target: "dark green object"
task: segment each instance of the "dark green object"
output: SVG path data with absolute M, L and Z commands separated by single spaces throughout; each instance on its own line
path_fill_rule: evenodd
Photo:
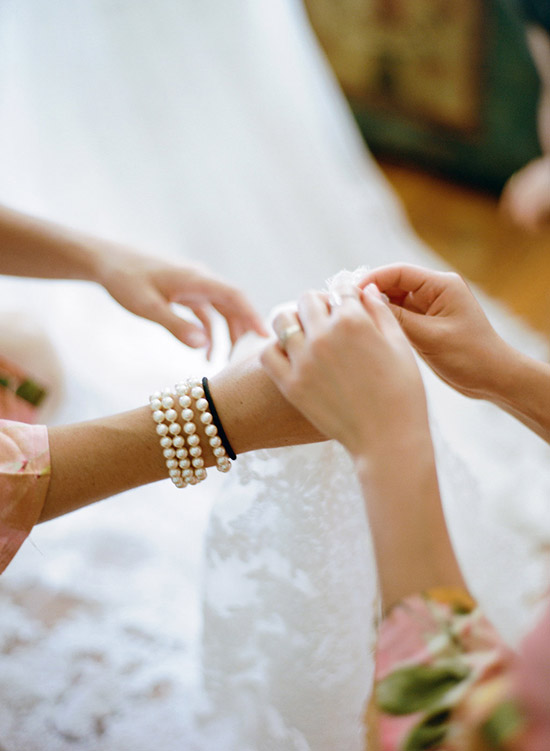
M 423 751 L 439 747 L 441 743 L 445 738 L 448 732 L 449 728 L 448 720 L 450 716 L 450 711 L 442 711 L 429 717 L 421 723 L 415 727 L 409 735 L 404 746 L 404 751 Z
M 539 79 L 526 44 L 524 26 L 515 0 L 482 0 L 486 17 L 483 44 L 484 48 L 481 70 L 482 84 L 481 123 L 474 133 L 465 133 L 391 114 L 351 101 L 355 116 L 369 146 L 376 155 L 407 161 L 493 191 L 500 191 L 504 183 L 512 173 L 540 154 L 538 142 L 536 117 L 539 89 Z
M 436 665 L 416 665 L 400 669 L 395 671 L 379 682 L 376 688 L 376 703 L 379 709 L 391 715 L 403 715 L 423 711 L 439 712 L 445 696 L 449 691 L 466 679 L 470 671 L 468 667 L 458 661 Z
M 15 393 L 21 398 L 33 405 L 38 407 L 46 396 L 46 391 L 32 380 L 26 380 L 20 384 Z

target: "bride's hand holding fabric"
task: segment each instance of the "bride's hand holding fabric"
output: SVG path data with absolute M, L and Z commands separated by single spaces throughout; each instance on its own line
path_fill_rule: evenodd
M 274 321 L 274 329 L 280 341 L 265 348 L 261 363 L 287 400 L 304 414 L 320 432 L 339 441 L 354 455 L 402 440 L 406 433 L 410 437 L 414 425 L 425 427 L 427 421 L 423 386 L 411 347 L 394 317 L 375 286 L 371 285 L 362 291 L 350 285 L 336 290 L 335 301 L 332 305 L 324 293 L 308 292 L 300 298 L 297 311 L 280 312 Z

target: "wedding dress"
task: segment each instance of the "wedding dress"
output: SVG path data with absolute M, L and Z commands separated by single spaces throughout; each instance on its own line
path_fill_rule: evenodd
M 0 743 L 10 751 L 150 751 L 153 744 L 170 751 L 362 750 L 362 716 L 369 689 L 377 607 L 376 576 L 363 504 L 347 457 L 337 445 L 327 444 L 241 455 L 227 478 L 216 478 L 182 496 L 166 483 L 143 488 L 39 528 L 3 578 L 0 590 Z M 48 0 L 4 0 L 0 5 L 0 201 L 171 257 L 199 259 L 242 287 L 264 313 L 308 287 L 321 285 L 339 269 L 399 260 L 443 266 L 411 233 L 398 204 L 367 152 L 297 0 Z M 425 371 L 446 512 L 465 572 L 489 614 L 513 641 L 526 626 L 545 588 L 544 546 L 550 538 L 545 508 L 550 482 L 548 449 L 521 426 L 488 405 L 466 401 Z M 209 367 L 155 326 L 136 319 L 114 305 L 103 292 L 83 284 L 3 280 L 1 309 L 22 307 L 40 317 L 52 337 L 66 372 L 66 399 L 56 421 L 81 419 L 143 403 L 152 389 L 190 372 L 208 373 L 220 366 L 222 355 Z M 487 301 L 488 310 L 506 338 L 527 351 L 542 355 L 543 344 L 512 318 Z M 203 570 L 202 605 L 197 584 Z

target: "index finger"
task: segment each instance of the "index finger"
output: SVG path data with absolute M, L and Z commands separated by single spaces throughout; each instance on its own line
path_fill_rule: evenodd
M 362 289 L 371 283 L 375 283 L 379 290 L 387 296 L 391 303 L 416 312 L 425 312 L 446 287 L 446 273 L 409 264 L 392 264 L 374 269 L 366 274 L 359 284 Z

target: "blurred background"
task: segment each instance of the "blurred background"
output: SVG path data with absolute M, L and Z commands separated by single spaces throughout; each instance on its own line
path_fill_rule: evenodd
M 520 3 L 513 0 L 305 0 L 309 17 L 332 67 L 348 99 L 364 137 L 405 206 L 411 222 L 422 239 L 462 273 L 508 305 L 546 335 L 550 332 L 550 303 L 547 293 L 550 281 L 550 228 L 530 232 L 516 225 L 499 208 L 498 198 L 509 176 L 542 153 L 537 132 L 537 112 L 542 83 L 526 42 L 526 18 Z

